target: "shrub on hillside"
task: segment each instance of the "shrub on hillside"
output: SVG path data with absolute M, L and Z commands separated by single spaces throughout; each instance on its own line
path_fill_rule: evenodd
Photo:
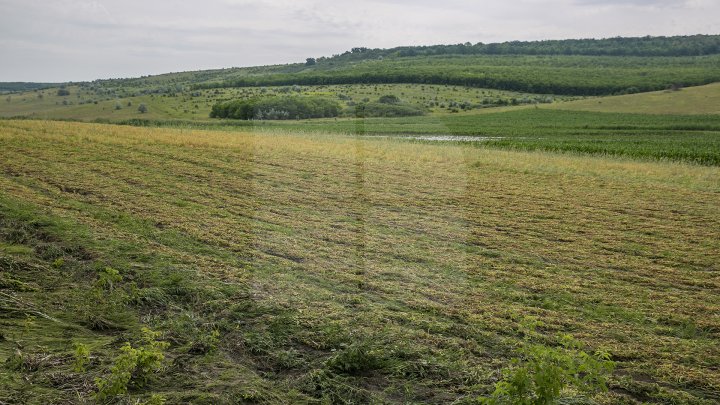
M 388 104 L 396 104 L 400 103 L 400 100 L 397 96 L 393 95 L 382 95 L 378 100 L 379 103 Z

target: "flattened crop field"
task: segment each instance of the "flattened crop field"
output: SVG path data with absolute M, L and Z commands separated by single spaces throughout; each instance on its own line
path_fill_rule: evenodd
M 242 133 L 35 121 L 0 121 L 0 291 L 29 306 L 0 315 L 0 364 L 12 357 L 20 340 L 24 354 L 46 360 L 37 367 L 19 367 L 0 375 L 1 401 L 17 403 L 91 395 L 93 378 L 104 375 L 123 339 L 143 324 L 161 332 L 168 343 L 167 366 L 149 386 L 131 388 L 134 396 L 157 391 L 173 402 L 215 403 L 248 400 L 263 402 L 469 402 L 489 393 L 520 345 L 522 320 L 533 316 L 542 321 L 537 339 L 551 346 L 557 334 L 571 334 L 590 350 L 608 350 L 617 364 L 606 392 L 596 395 L 597 402 L 718 403 L 720 388 L 720 167 L 539 152 L 500 151 L 488 148 L 335 135 L 281 132 Z M 87 305 L 98 269 L 110 266 L 120 271 L 123 304 L 111 311 L 99 304 Z M 71 373 L 72 342 L 85 341 L 95 357 L 84 373 Z M 39 312 L 62 322 L 29 315 Z

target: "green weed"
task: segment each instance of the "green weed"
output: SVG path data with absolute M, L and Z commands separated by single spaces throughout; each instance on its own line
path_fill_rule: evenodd
M 86 371 L 86 367 L 90 360 L 90 352 L 88 346 L 84 344 L 80 343 L 74 343 L 73 361 L 73 372 L 81 373 Z
M 610 360 L 610 354 L 604 351 L 597 351 L 593 354 L 583 352 L 581 342 L 566 334 L 558 337 L 559 346 L 555 347 L 531 343 L 530 339 L 537 336 L 536 327 L 543 324 L 531 318 L 520 324 L 525 336 L 525 343 L 518 351 L 521 357 L 513 360 L 511 366 L 502 371 L 503 379 L 495 385 L 495 389 L 489 397 L 480 399 L 483 404 L 542 405 L 555 404 L 560 398 L 571 393 L 589 394 L 607 391 L 607 381 L 616 364 Z
M 128 390 L 128 386 L 133 383 L 139 386 L 145 385 L 153 374 L 161 371 L 164 358 L 164 351 L 170 344 L 157 340 L 161 334 L 143 327 L 142 332 L 142 339 L 140 345 L 134 348 L 128 341 L 120 348 L 121 353 L 115 358 L 109 374 L 102 378 L 97 378 L 95 382 L 98 389 L 96 397 L 100 401 L 113 397 L 124 395 Z

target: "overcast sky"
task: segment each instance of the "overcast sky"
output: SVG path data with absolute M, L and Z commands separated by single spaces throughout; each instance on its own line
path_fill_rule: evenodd
M 720 34 L 720 0 L 412 0 L 202 0 L 0 0 L 0 81 L 77 81 L 225 67 L 298 62 L 308 57 L 329 56 L 357 46 L 373 47 L 523 40 L 655 35 Z

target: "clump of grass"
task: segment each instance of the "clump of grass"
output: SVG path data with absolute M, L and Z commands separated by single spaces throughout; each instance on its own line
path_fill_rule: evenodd
M 370 372 L 384 368 L 386 364 L 382 351 L 369 345 L 367 342 L 358 342 L 350 345 L 338 351 L 329 359 L 325 363 L 326 368 L 336 373 L 351 375 L 358 375 Z

